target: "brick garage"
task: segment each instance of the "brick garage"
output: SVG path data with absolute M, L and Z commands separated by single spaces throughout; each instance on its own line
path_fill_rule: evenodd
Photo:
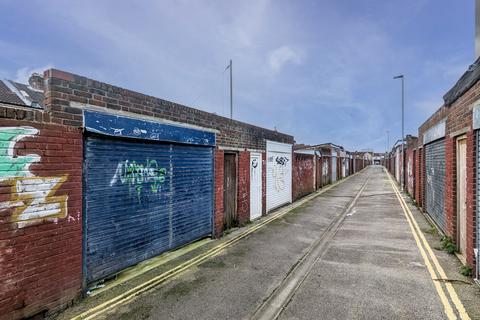
M 0 110 L 0 141 L 5 146 L 0 173 L 0 202 L 2 206 L 0 213 L 0 257 L 0 280 L 0 313 L 7 318 L 17 319 L 30 316 L 64 307 L 81 292 L 82 253 L 82 134 L 78 128 L 60 125 L 51 122 L 61 122 L 43 111 L 37 111 L 11 106 L 2 106 Z
M 423 211 L 426 211 L 426 186 L 425 188 L 426 180 L 425 153 L 425 150 L 423 138 L 426 131 L 430 129 L 436 125 L 441 121 L 446 118 L 448 110 L 445 106 L 442 106 L 433 114 L 419 127 L 418 134 L 418 146 L 419 152 L 417 152 L 417 163 L 418 183 L 416 183 L 416 190 L 415 192 L 416 196 L 416 200 L 418 204 Z
M 446 149 L 447 159 L 446 163 L 447 179 L 446 211 L 448 220 L 448 233 L 456 243 L 457 241 L 456 237 L 458 228 L 457 221 L 457 139 L 460 137 L 466 137 L 466 202 L 466 263 L 471 266 L 475 266 L 475 259 L 474 252 L 476 236 L 476 149 L 475 133 L 472 129 L 472 111 L 474 103 L 480 98 L 480 83 L 477 83 L 460 95 L 453 101 L 448 101 L 448 93 L 445 97 L 445 103 L 448 104 L 448 115 L 446 125 L 446 134 L 447 138 Z M 455 86 L 452 90 L 456 90 Z
M 475 133 L 472 127 L 472 109 L 474 104 L 480 97 L 480 84 L 475 80 L 467 79 L 473 75 L 467 72 L 457 84 L 444 96 L 445 104 L 441 107 L 426 121 L 419 127 L 419 141 L 416 156 L 416 184 L 414 197 L 421 208 L 425 210 L 426 177 L 425 166 L 425 150 L 423 138 L 424 133 L 445 118 L 445 188 L 444 201 L 446 220 L 446 226 L 445 233 L 458 245 L 457 232 L 458 228 L 457 211 L 457 144 L 458 138 L 466 138 L 466 221 L 466 243 L 465 256 L 467 264 L 474 267 L 476 263 L 474 253 L 476 238 L 476 161 L 477 155 Z
M 237 206 L 240 225 L 244 224 L 249 218 L 249 158 L 249 150 L 265 152 L 267 140 L 293 144 L 293 137 L 285 134 L 237 121 L 175 103 L 156 98 L 62 71 L 53 69 L 45 71 L 46 91 L 46 101 L 53 114 L 62 120 L 64 124 L 82 126 L 82 109 L 88 107 L 103 112 L 111 112 L 121 114 L 130 114 L 148 118 L 157 118 L 217 130 L 217 143 L 218 147 L 215 153 L 215 235 L 220 236 L 223 231 L 223 174 L 223 166 L 218 162 L 223 161 L 223 154 L 225 150 L 236 152 L 238 157 L 238 180 Z
M 293 156 L 292 173 L 292 197 L 294 201 L 306 195 L 311 193 L 315 190 L 314 186 L 315 182 L 315 156 L 312 154 L 305 154 L 294 152 Z
M 237 205 L 240 223 L 244 225 L 249 219 L 249 162 L 250 150 L 261 152 L 263 173 L 262 186 L 263 210 L 265 214 L 265 158 L 266 139 L 280 142 L 294 144 L 292 136 L 229 119 L 181 105 L 116 87 L 58 70 L 49 70 L 45 73 L 44 110 L 9 105 L 0 107 L 0 126 L 4 129 L 0 137 L 5 145 L 12 146 L 12 158 L 7 152 L 2 159 L 12 159 L 10 166 L 19 172 L 14 174 L 6 173 L 10 168 L 0 166 L 0 202 L 2 206 L 0 213 L 0 253 L 2 257 L 0 264 L 1 279 L 0 310 L 5 317 L 14 319 L 54 312 L 63 308 L 79 296 L 82 290 L 82 207 L 83 107 L 88 106 L 96 111 L 169 121 L 216 130 L 217 146 L 214 152 L 214 229 L 216 236 L 221 236 L 223 231 L 223 159 L 225 150 L 232 150 L 238 154 L 238 184 Z M 18 139 L 14 144 L 7 139 Z M 10 132 L 5 128 L 18 128 Z

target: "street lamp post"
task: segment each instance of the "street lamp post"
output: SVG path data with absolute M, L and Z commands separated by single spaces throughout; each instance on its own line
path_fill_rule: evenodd
M 402 93 L 401 104 L 401 109 L 402 129 L 402 135 L 401 160 L 402 165 L 401 168 L 401 175 L 400 179 L 401 183 L 401 188 L 403 191 L 404 187 L 404 75 L 398 75 L 400 76 L 396 76 L 392 79 L 401 79 L 401 89 Z

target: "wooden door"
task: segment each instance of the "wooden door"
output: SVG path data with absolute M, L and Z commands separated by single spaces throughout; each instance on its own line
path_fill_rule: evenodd
M 457 140 L 457 236 L 458 250 L 465 264 L 466 242 L 466 138 L 461 138 Z
M 236 206 L 237 200 L 236 194 L 237 188 L 237 173 L 236 154 L 227 154 L 227 152 L 224 156 L 224 226 L 226 230 L 237 225 L 238 221 Z

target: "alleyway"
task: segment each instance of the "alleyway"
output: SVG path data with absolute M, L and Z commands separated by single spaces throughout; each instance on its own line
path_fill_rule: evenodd
M 371 166 L 290 213 L 262 228 L 213 258 L 108 313 L 99 316 L 110 319 L 302 319 L 446 319 L 461 315 L 456 311 L 462 305 L 453 301 L 444 283 L 433 281 L 399 200 L 389 178 L 381 166 Z

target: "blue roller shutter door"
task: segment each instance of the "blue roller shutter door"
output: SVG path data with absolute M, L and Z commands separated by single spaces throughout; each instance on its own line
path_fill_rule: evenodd
M 213 198 L 213 149 L 209 147 L 169 143 L 149 142 L 141 140 L 119 139 L 93 135 L 87 137 L 85 145 L 85 178 L 86 260 L 87 282 L 91 283 L 158 254 L 211 234 L 212 230 Z

